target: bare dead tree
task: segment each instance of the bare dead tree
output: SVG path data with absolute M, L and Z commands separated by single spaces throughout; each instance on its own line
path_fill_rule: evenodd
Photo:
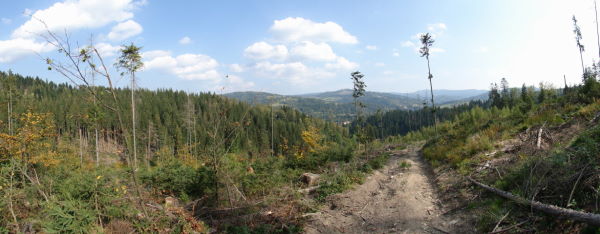
M 131 146 L 128 138 L 129 134 L 127 130 L 124 126 L 122 111 L 119 104 L 111 73 L 102 56 L 91 39 L 89 45 L 81 47 L 76 43 L 71 42 L 69 35 L 65 29 L 63 36 L 48 29 L 47 25 L 43 20 L 37 20 L 45 26 L 45 33 L 38 35 L 42 38 L 49 44 L 56 48 L 58 53 L 61 55 L 60 59 L 45 58 L 38 54 L 39 57 L 46 61 L 49 70 L 54 70 L 66 78 L 77 87 L 85 89 L 102 106 L 116 115 L 121 133 L 120 135 L 126 146 Z M 92 84 L 92 77 L 96 76 L 104 78 L 108 86 L 108 91 L 112 99 L 112 105 L 104 101 L 97 89 Z M 136 191 L 139 204 L 147 218 L 147 212 L 141 200 L 141 193 L 137 179 L 136 170 L 132 169 L 130 175 Z M 132 165 L 128 156 L 126 154 L 125 159 L 128 165 Z

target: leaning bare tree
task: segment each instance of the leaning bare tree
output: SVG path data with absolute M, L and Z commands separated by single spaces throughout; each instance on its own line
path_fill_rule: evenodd
M 574 26 L 573 32 L 574 32 L 577 45 L 580 55 L 582 70 L 582 71 L 585 76 L 585 68 L 583 60 L 582 53 L 585 51 L 584 46 L 581 42 L 582 38 L 582 36 L 580 28 L 577 24 L 577 20 L 574 14 L 572 18 Z
M 55 59 L 38 55 L 45 60 L 49 70 L 54 70 L 66 78 L 77 87 L 87 90 L 89 93 L 99 105 L 107 109 L 116 115 L 121 133 L 122 142 L 127 146 L 131 145 L 128 139 L 129 134 L 124 125 L 122 114 L 117 95 L 110 70 L 99 51 L 91 39 L 89 45 L 81 47 L 71 41 L 69 36 L 66 30 L 62 36 L 50 30 L 44 22 L 40 20 L 40 23 L 44 24 L 46 31 L 40 35 L 47 43 L 55 47 L 57 51 L 61 56 Z M 94 85 L 94 76 L 103 77 L 107 85 L 112 104 L 105 101 L 99 91 L 104 89 L 97 89 Z M 141 196 L 141 192 L 137 181 L 136 170 L 132 169 L 130 175 L 138 197 L 138 201 L 144 213 L 147 214 L 146 210 L 142 203 Z M 131 161 L 127 155 L 123 158 L 128 162 L 131 167 Z M 131 147 L 124 147 L 128 149 Z

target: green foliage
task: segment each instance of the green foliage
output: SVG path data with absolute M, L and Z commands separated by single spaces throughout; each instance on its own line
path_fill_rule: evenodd
M 371 159 L 365 164 L 364 163 L 363 167 L 360 169 L 364 172 L 368 173 L 372 171 L 373 170 L 377 170 L 383 168 L 387 162 L 390 156 L 389 153 L 385 153 L 378 155 Z
M 53 202 L 47 203 L 44 209 L 45 219 L 43 223 L 43 228 L 45 232 L 50 233 L 89 233 L 90 230 L 95 220 L 96 214 L 89 206 L 89 205 L 79 200 L 65 200 L 58 202 Z
M 402 169 L 407 169 L 411 167 L 412 165 L 411 163 L 405 160 L 403 160 L 399 162 L 399 167 Z
M 154 188 L 183 197 L 191 196 L 192 197 L 197 198 L 209 192 L 214 181 L 212 181 L 213 176 L 211 171 L 205 167 L 201 167 L 197 169 L 187 165 L 178 160 L 169 160 L 154 167 L 143 171 L 140 175 L 142 182 Z
M 315 199 L 321 202 L 325 200 L 329 195 L 339 193 L 351 188 L 352 184 L 362 183 L 364 179 L 364 173 L 356 170 L 344 170 L 340 172 L 333 175 L 330 175 L 323 180 L 325 181 L 320 183 L 320 187 L 316 190 L 316 194 Z
M 430 109 L 425 108 L 420 110 L 395 110 L 386 112 L 380 115 L 372 115 L 366 118 L 366 122 L 367 126 L 375 126 L 374 130 L 368 132 L 371 138 L 377 138 L 409 134 L 414 134 L 419 130 L 429 126 L 433 126 L 434 121 L 432 117 Z M 436 110 L 436 115 L 439 121 L 453 120 L 457 115 L 478 106 L 480 107 L 488 105 L 487 103 L 480 101 L 473 101 L 466 104 L 459 105 L 448 108 L 441 108 Z M 353 122 L 350 129 L 351 133 L 357 133 L 357 123 Z

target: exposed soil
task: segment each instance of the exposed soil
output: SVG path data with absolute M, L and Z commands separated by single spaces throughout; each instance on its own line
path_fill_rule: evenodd
M 304 229 L 306 233 L 468 233 L 474 230 L 464 229 L 465 220 L 456 218 L 456 213 L 451 217 L 443 216 L 443 208 L 438 197 L 436 185 L 432 180 L 433 176 L 431 168 L 422 158 L 415 147 L 400 151 L 392 151 L 392 155 L 387 165 L 367 178 L 364 183 L 349 191 L 329 197 L 325 206 L 317 213 L 308 214 L 309 219 Z

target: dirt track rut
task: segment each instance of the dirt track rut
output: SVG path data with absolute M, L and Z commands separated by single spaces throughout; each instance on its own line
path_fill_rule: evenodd
M 385 167 L 375 172 L 365 180 L 365 182 L 349 191 L 329 197 L 326 206 L 318 212 L 309 215 L 309 221 L 305 227 L 305 233 L 438 233 L 452 232 L 449 227 L 450 225 L 441 214 L 440 204 L 435 192 L 435 188 L 430 180 L 431 176 L 429 167 L 418 154 L 417 149 L 412 148 L 400 151 L 392 151 L 392 156 Z M 410 167 L 402 167 L 400 162 L 406 162 Z

